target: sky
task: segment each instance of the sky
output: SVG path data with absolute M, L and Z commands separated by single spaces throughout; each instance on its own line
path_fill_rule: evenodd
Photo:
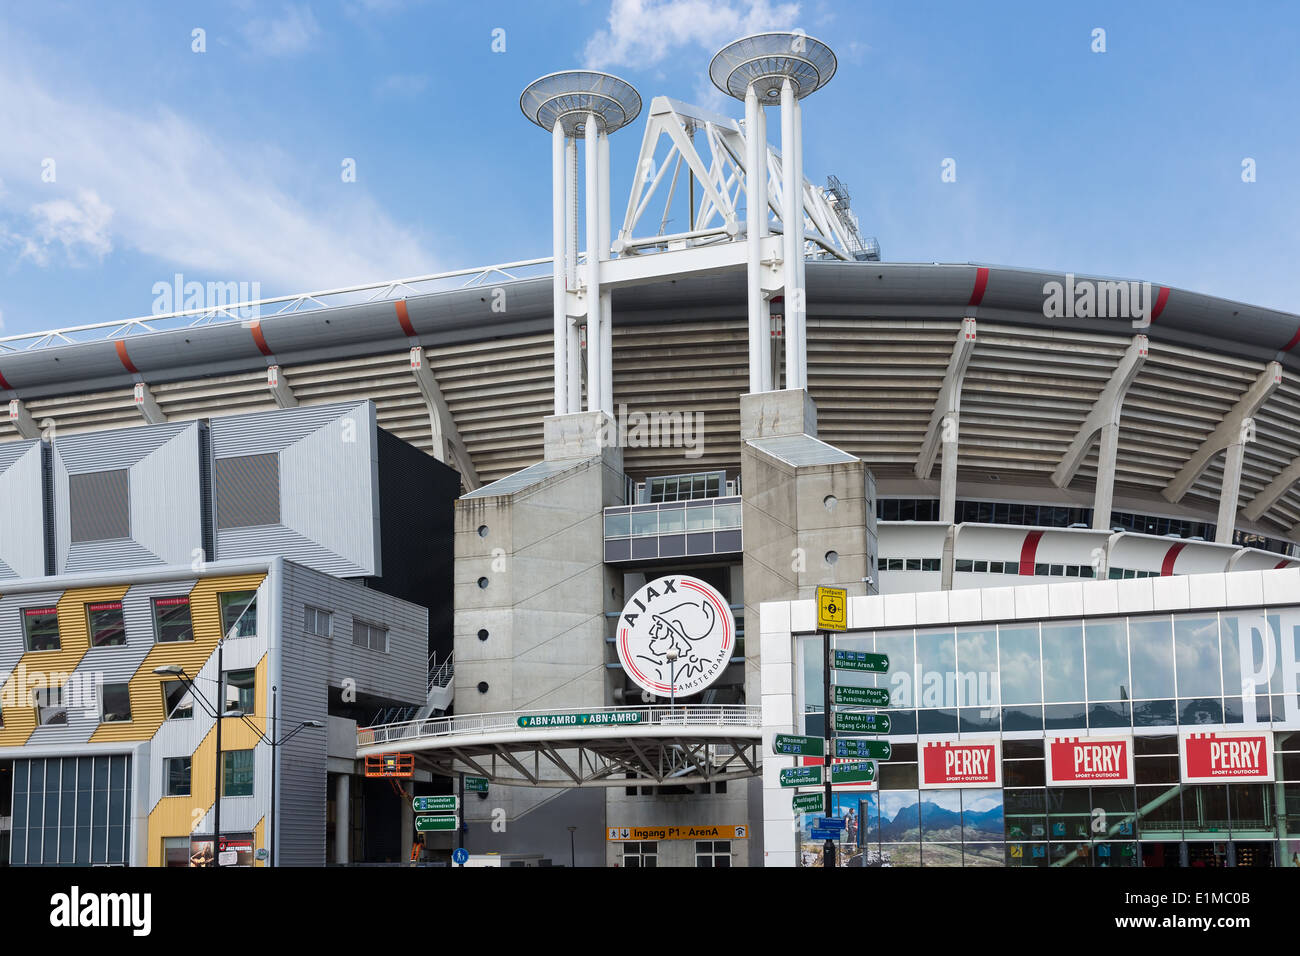
M 747 32 L 797 28 L 830 44 L 840 61 L 832 82 L 804 102 L 805 174 L 816 183 L 832 172 L 847 184 L 864 233 L 878 237 L 886 261 L 985 263 L 1138 279 L 1300 313 L 1300 4 L 1282 2 L 1006 3 L 785 0 L 589 0 L 470 4 L 429 0 L 82 2 L 0 0 L 0 336 L 148 315 L 158 281 L 246 282 L 270 296 L 550 255 L 550 144 L 518 109 L 521 89 L 543 73 L 583 67 L 610 71 L 634 84 L 645 102 L 663 94 L 740 118 L 744 108 L 710 86 L 706 69 L 716 49 Z M 627 202 L 645 115 L 611 138 L 614 228 Z

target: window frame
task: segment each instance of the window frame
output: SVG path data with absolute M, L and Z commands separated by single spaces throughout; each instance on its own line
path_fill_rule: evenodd
M 359 649 L 367 649 L 388 654 L 390 646 L 388 627 L 381 625 L 353 616 L 352 625 L 353 625 L 352 644 Z M 357 642 L 358 628 L 366 628 L 366 643 Z M 382 647 L 375 647 L 374 636 L 377 632 L 382 636 Z
M 223 639 L 229 636 L 233 639 L 256 637 L 257 633 L 257 610 L 258 589 L 248 589 L 222 592 L 218 593 L 218 603 L 221 626 L 221 635 Z M 246 633 L 229 634 L 239 622 L 251 607 L 252 612 L 251 630 Z M 227 623 L 228 611 L 230 604 L 248 594 L 248 602 L 240 612 L 234 616 L 234 620 Z
M 333 617 L 333 612 L 313 605 L 304 604 L 303 628 L 305 633 L 327 639 L 332 639 Z M 317 629 L 322 615 L 325 620 L 324 631 Z
M 181 756 L 168 757 L 164 759 L 163 776 L 165 797 L 188 797 L 193 795 L 193 783 L 192 776 L 193 764 L 191 755 L 179 755 Z M 172 785 L 173 780 L 172 765 L 178 761 L 186 761 L 186 779 L 184 792 L 173 792 Z
M 237 711 L 246 716 L 256 716 L 256 668 L 238 668 L 225 671 L 222 675 L 222 685 L 220 699 L 221 712 L 223 716 L 232 711 Z M 233 705 L 230 700 L 230 692 L 232 688 L 231 679 L 235 675 L 248 675 L 252 682 L 247 685 L 234 685 L 237 695 Z M 246 691 L 249 699 L 249 706 L 245 708 L 239 705 Z
M 87 603 L 84 606 L 87 624 L 87 630 L 91 648 L 126 646 L 127 642 L 127 632 L 124 614 L 124 604 L 122 600 Z M 114 641 L 96 640 L 96 628 L 94 617 L 96 613 L 101 614 L 115 610 L 121 622 L 120 633 L 120 640 Z
M 132 722 L 133 718 L 131 707 L 130 692 L 130 686 L 128 682 L 118 682 L 101 684 L 99 699 L 99 715 L 100 723 L 119 723 Z M 109 688 L 124 688 L 126 693 L 127 717 L 116 717 L 110 720 L 107 715 L 106 706 L 106 699 Z
M 256 793 L 255 781 L 256 773 L 255 749 L 244 750 L 223 750 L 221 789 L 223 798 L 230 797 L 253 797 Z M 231 777 L 240 774 L 248 774 L 248 792 L 244 793 L 234 792 L 230 790 Z M 233 767 L 232 758 L 247 759 L 248 767 Z
M 21 607 L 19 613 L 24 639 L 24 645 L 26 653 L 40 653 L 61 650 L 61 631 L 59 626 L 57 605 Z M 32 646 L 32 635 L 30 627 L 31 620 L 37 616 L 46 617 L 52 617 L 54 621 L 55 646 L 51 647 L 36 648 Z
M 194 700 L 187 681 L 177 679 L 160 681 L 160 687 L 163 698 L 165 720 L 182 720 L 193 719 L 194 713 Z M 180 702 L 174 707 L 170 707 L 168 699 L 168 691 L 174 685 L 179 687 L 183 690 L 182 701 L 187 695 L 190 699 L 188 713 L 182 716 L 177 716 L 176 712 L 180 707 Z
M 171 595 L 167 596 L 156 596 L 151 599 L 151 612 L 155 644 L 172 644 L 189 643 L 195 641 L 191 599 L 189 595 Z M 160 602 L 177 602 L 174 604 L 165 606 L 178 608 L 184 605 L 189 621 L 189 625 L 186 632 L 189 636 L 175 639 L 164 639 L 162 626 L 159 615 Z

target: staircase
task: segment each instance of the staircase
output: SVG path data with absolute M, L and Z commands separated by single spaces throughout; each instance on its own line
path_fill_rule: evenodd
M 436 662 L 435 655 L 431 654 L 429 660 L 428 690 L 426 703 L 416 716 L 421 719 L 445 714 L 450 708 L 454 699 L 454 655 L 449 655 L 439 666 Z

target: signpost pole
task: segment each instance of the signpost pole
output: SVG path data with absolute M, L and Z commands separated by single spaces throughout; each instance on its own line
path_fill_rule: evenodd
M 464 821 L 467 816 L 467 809 L 465 805 L 465 775 L 463 771 L 458 774 L 458 806 L 461 819 L 461 824 L 457 826 L 457 849 L 464 847 Z
M 832 670 L 831 631 L 823 630 L 824 650 L 824 725 L 825 744 L 823 761 L 824 783 L 824 815 L 833 816 L 831 773 L 832 757 L 834 753 L 831 702 Z M 832 868 L 836 866 L 834 840 L 827 839 L 824 846 L 824 866 Z

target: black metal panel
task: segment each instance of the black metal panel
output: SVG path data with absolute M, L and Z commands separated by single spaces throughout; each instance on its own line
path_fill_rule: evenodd
M 69 475 L 69 510 L 71 539 L 73 543 L 130 538 L 130 514 L 129 469 Z

